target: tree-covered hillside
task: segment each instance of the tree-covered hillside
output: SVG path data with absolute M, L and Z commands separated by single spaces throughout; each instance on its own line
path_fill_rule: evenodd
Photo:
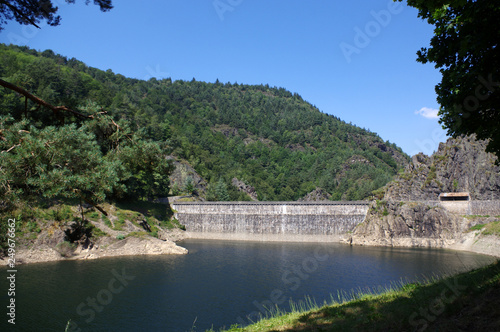
M 207 194 L 209 199 L 221 199 L 217 194 L 225 183 L 228 190 L 227 200 L 248 199 L 247 195 L 232 189 L 231 181 L 234 177 L 255 189 L 259 200 L 296 200 L 319 187 L 331 194 L 333 199 L 357 200 L 369 196 L 372 191 L 386 184 L 408 161 L 408 157 L 395 145 L 381 140 L 376 134 L 344 122 L 338 118 L 321 112 L 298 95 L 281 88 L 273 88 L 266 85 L 255 86 L 217 82 L 179 81 L 151 79 L 147 81 L 127 78 L 110 70 L 104 71 L 89 67 L 74 58 L 68 59 L 49 50 L 39 52 L 24 47 L 0 45 L 0 78 L 25 89 L 34 95 L 54 105 L 64 105 L 76 110 L 92 109 L 106 111 L 116 122 L 123 121 L 129 123 L 129 129 L 144 141 L 155 142 L 175 158 L 186 160 L 208 183 Z M 29 101 L 27 113 L 24 98 L 11 90 L 0 88 L 0 117 L 11 116 L 18 122 L 28 116 L 35 127 L 42 128 L 50 123 L 60 123 L 56 113 L 38 111 L 37 106 Z M 191 183 L 175 183 L 174 192 L 196 191 Z M 146 162 L 138 157 L 136 162 Z M 99 137 L 99 131 L 92 132 Z

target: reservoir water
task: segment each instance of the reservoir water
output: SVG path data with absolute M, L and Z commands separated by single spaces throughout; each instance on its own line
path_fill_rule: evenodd
M 493 262 L 491 257 L 464 252 L 444 250 L 369 247 L 353 247 L 337 244 L 236 242 L 228 241 L 187 240 L 179 244 L 189 249 L 190 254 L 181 256 L 144 256 L 113 258 L 85 261 L 71 261 L 18 265 L 16 277 L 16 328 L 7 323 L 7 268 L 1 268 L 0 288 L 2 296 L 3 317 L 0 323 L 0 331 L 63 331 L 70 318 L 73 331 L 204 331 L 212 327 L 216 330 L 236 324 L 248 324 L 250 319 L 254 320 L 272 304 L 287 308 L 290 298 L 297 303 L 307 297 L 314 298 L 319 304 L 341 291 L 388 286 L 402 279 L 411 280 L 464 270 Z

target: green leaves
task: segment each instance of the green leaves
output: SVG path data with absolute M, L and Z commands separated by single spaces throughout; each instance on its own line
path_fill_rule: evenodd
M 61 197 L 78 198 L 83 192 L 87 198 L 97 201 L 102 201 L 111 192 L 114 185 L 117 181 L 116 166 L 106 160 L 103 156 L 92 133 L 88 132 L 86 127 L 77 128 L 75 124 L 58 127 L 51 126 L 39 129 L 32 125 L 28 126 L 27 121 L 15 122 L 11 119 L 1 118 L 0 125 L 4 139 L 0 143 L 1 157 L 0 166 L 3 171 L 0 180 L 2 193 L 7 196 L 16 196 L 22 193 L 28 196 L 40 196 L 48 198 Z
M 136 137 L 126 144 L 128 145 L 121 146 L 110 153 L 108 157 L 118 164 L 119 182 L 122 185 L 116 194 L 120 196 L 124 196 L 140 198 L 148 198 L 163 197 L 167 196 L 170 189 L 169 175 L 173 172 L 173 166 L 171 160 L 166 160 L 166 155 L 158 143 L 141 140 Z
M 12 118 L 0 117 L 0 193 L 3 205 L 15 203 L 18 199 L 28 199 L 37 197 L 54 198 L 60 197 L 73 198 L 82 198 L 94 202 L 101 202 L 112 195 L 125 197 L 146 198 L 167 196 L 169 189 L 169 177 L 173 167 L 158 143 L 142 140 L 136 136 L 130 137 L 125 122 L 119 127 L 110 117 L 102 116 L 79 127 L 75 124 L 37 128 L 25 120 L 16 122 Z M 94 132 L 100 133 L 98 139 Z
M 497 22 L 500 15 L 500 3 L 496 1 L 481 0 L 475 1 L 460 0 L 448 1 L 408 0 L 408 5 L 418 8 L 420 17 L 427 18 L 429 23 L 435 27 L 429 48 L 424 48 L 417 52 L 418 61 L 424 63 L 430 62 L 435 64 L 442 74 L 442 80 L 436 87 L 437 99 L 441 106 L 440 111 L 440 122 L 452 137 L 464 135 L 476 134 L 479 139 L 489 139 L 488 151 L 500 154 L 500 131 L 497 126 L 500 121 L 500 50 L 497 45 L 500 38 L 500 31 L 497 27 Z

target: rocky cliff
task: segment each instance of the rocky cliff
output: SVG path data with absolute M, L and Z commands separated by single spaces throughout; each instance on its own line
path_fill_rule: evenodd
M 461 236 L 463 232 L 470 228 L 470 221 L 462 217 L 453 214 L 436 204 L 431 204 L 424 202 L 375 201 L 371 204 L 364 222 L 357 226 L 349 241 L 353 244 L 368 245 L 397 246 L 432 247 L 447 247 L 457 241 Z
M 178 160 L 171 156 L 168 158 L 173 160 L 173 164 L 175 167 L 170 177 L 172 195 L 175 196 L 183 192 L 187 194 L 195 194 L 204 198 L 207 187 L 207 183 L 186 160 Z M 190 189 L 186 188 L 189 186 L 193 187 Z
M 412 161 L 398 177 L 383 188 L 383 199 L 372 202 L 364 222 L 357 226 L 347 241 L 352 244 L 369 245 L 435 247 L 460 249 L 469 243 L 467 250 L 479 245 L 478 252 L 500 255 L 499 250 L 490 252 L 481 247 L 482 239 L 480 232 L 472 234 L 470 228 L 478 224 L 498 223 L 500 213 L 490 216 L 465 216 L 451 212 L 438 202 L 439 194 L 445 192 L 469 192 L 472 200 L 500 200 L 500 168 L 496 163 L 497 158 L 493 155 L 485 152 L 486 142 L 477 140 L 474 136 L 448 140 L 440 145 L 438 151 L 431 156 L 420 154 L 413 156 Z M 500 212 L 500 203 L 496 210 Z
M 487 141 L 477 140 L 474 135 L 455 139 L 450 139 L 445 143 L 441 143 L 437 152 L 430 156 L 419 154 L 413 156 L 412 160 L 403 173 L 398 175 L 396 179 L 385 187 L 385 193 L 384 200 L 405 201 L 430 200 L 437 200 L 441 192 L 469 192 L 472 200 L 487 200 L 500 199 L 500 167 L 495 163 L 497 159 L 495 155 L 485 152 Z
M 257 193 L 256 192 L 255 188 L 251 186 L 246 184 L 242 181 L 238 179 L 236 177 L 232 179 L 232 184 L 237 190 L 246 194 L 250 197 L 250 199 L 254 201 L 258 201 Z

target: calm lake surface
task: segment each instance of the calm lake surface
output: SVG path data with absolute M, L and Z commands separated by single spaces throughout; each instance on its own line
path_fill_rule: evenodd
M 297 302 L 308 296 L 321 303 L 340 290 L 363 289 L 389 285 L 402 279 L 414 280 L 418 278 L 459 271 L 493 262 L 491 257 L 469 253 L 441 250 L 365 247 L 353 247 L 337 244 L 271 243 L 197 240 L 187 240 L 179 244 L 191 251 L 187 256 L 152 256 L 112 258 L 87 261 L 70 261 L 17 266 L 16 295 L 16 329 L 7 323 L 6 312 L 8 298 L 7 269 L 1 268 L 0 285 L 3 311 L 0 331 L 63 331 L 69 318 L 74 323 L 73 330 L 90 331 L 204 331 L 212 327 L 216 330 L 236 324 L 249 324 L 248 317 L 256 319 L 265 306 L 275 303 L 286 309 L 290 299 Z

